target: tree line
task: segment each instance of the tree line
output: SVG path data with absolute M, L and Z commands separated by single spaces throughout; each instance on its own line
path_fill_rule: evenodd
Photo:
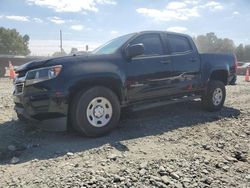
M 193 37 L 195 43 L 200 53 L 235 53 L 237 57 L 238 61 L 250 61 L 250 45 L 246 45 L 240 44 L 237 46 L 235 44 L 233 40 L 228 38 L 223 38 L 225 39 L 219 38 L 217 37 L 215 33 L 211 32 L 204 35 L 200 35 L 196 37 Z
M 235 44 L 233 40 L 228 38 L 218 38 L 215 33 L 211 32 L 204 35 L 198 35 L 197 37 L 193 37 L 194 41 L 196 44 L 199 51 L 199 52 L 204 53 L 235 53 L 237 57 L 238 61 L 250 61 L 250 45 L 245 45 L 241 44 L 237 46 L 235 46 Z M 7 29 L 3 27 L 0 27 L 0 54 L 11 55 L 25 55 L 25 56 L 30 54 L 30 51 L 28 47 L 30 38 L 27 34 L 22 36 L 16 29 Z M 66 55 L 66 53 L 63 49 L 62 52 L 56 52 L 52 55 L 55 56 Z M 76 48 L 72 48 L 71 53 L 72 53 L 78 50 Z
M 5 29 L 4 27 L 0 27 L 0 54 L 11 55 L 26 55 L 30 54 L 30 51 L 28 47 L 30 37 L 27 35 L 22 36 L 16 29 Z

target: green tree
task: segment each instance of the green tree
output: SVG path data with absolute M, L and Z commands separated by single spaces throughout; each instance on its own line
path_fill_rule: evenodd
M 250 45 L 246 45 L 244 51 L 244 61 L 250 61 Z
M 235 50 L 235 53 L 237 57 L 238 62 L 239 61 L 244 61 L 245 59 L 244 55 L 245 53 L 245 49 L 243 45 L 244 44 L 240 44 Z
M 234 53 L 235 49 L 235 46 L 233 40 L 226 38 L 222 40 L 221 43 L 222 44 L 219 44 L 220 47 L 218 51 L 223 53 L 223 52 L 227 53 L 231 52 L 229 53 Z
M 194 40 L 200 52 L 205 53 L 221 53 L 234 52 L 235 48 L 235 46 L 233 40 L 227 38 L 223 39 L 219 38 L 212 32 L 211 32 L 204 35 L 200 35 Z
M 28 45 L 29 43 L 30 37 L 28 35 L 24 35 L 23 38 L 25 44 Z
M 30 39 L 28 35 L 25 35 L 23 36 L 14 29 L 7 29 L 3 27 L 0 27 L 0 54 L 15 55 L 28 55 L 30 52 L 29 47 L 28 49 L 29 39 Z

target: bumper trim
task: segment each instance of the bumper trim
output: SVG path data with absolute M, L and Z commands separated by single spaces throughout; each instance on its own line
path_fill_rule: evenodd
M 29 116 L 24 109 L 24 108 L 19 107 L 15 106 L 14 109 L 15 110 L 17 114 L 21 114 L 23 116 L 28 120 L 34 122 L 39 122 L 39 120 L 37 120 Z

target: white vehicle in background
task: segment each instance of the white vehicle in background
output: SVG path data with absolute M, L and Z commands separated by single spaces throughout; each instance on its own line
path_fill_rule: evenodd
M 237 71 L 237 75 L 245 75 L 246 73 L 247 68 L 249 68 L 250 70 L 250 62 L 238 62 Z

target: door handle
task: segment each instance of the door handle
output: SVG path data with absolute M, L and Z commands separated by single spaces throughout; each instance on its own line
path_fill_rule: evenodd
M 168 64 L 171 63 L 171 60 L 161 60 L 163 61 L 159 61 L 164 64 Z

